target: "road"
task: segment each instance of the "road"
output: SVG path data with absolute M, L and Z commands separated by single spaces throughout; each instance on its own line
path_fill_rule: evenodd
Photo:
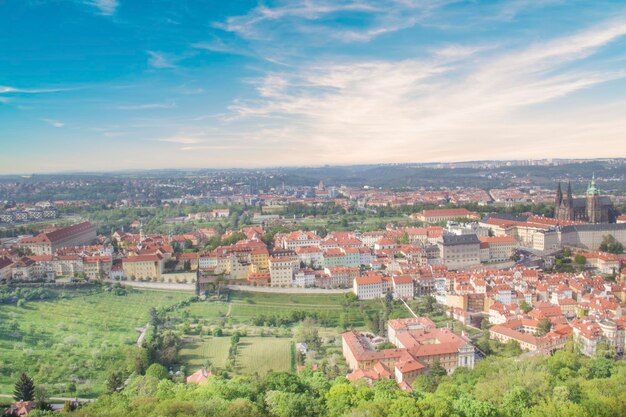
M 311 288 L 289 288 L 267 287 L 259 287 L 240 285 L 226 285 L 225 288 L 235 291 L 242 291 L 255 292 L 285 294 L 343 294 L 351 292 L 353 289 L 333 289 Z
M 140 347 L 141 347 L 146 334 L 147 328 L 148 330 L 149 323 L 146 323 L 145 327 L 139 328 L 136 330 L 140 331 L 140 334 L 137 340 L 136 345 Z
M 195 284 L 164 283 L 154 282 L 147 282 L 125 281 L 108 280 L 107 282 L 113 283 L 118 283 L 123 285 L 132 287 L 136 288 L 151 289 L 161 290 L 178 291 L 190 291 L 195 292 Z

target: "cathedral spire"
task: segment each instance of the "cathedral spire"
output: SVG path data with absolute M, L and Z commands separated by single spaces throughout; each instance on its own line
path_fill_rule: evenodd
M 557 190 L 556 195 L 555 203 L 557 207 L 562 203 L 563 196 L 560 182 L 558 182 Z
M 568 186 L 567 191 L 566 198 L 568 201 L 572 200 L 572 193 L 571 182 L 568 182 Z
M 596 186 L 595 175 L 595 171 L 592 176 L 592 179 L 588 187 L 587 191 L 587 195 L 597 195 L 600 193 L 599 192 Z

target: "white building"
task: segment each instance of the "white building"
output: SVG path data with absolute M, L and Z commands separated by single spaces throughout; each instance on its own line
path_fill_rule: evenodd
M 359 299 L 373 299 L 382 297 L 384 295 L 383 286 L 383 279 L 379 276 L 361 276 L 354 279 L 353 284 L 353 291 Z

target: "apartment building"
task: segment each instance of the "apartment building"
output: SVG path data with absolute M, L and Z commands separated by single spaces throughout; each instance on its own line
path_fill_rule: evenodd
M 18 244 L 21 248 L 30 250 L 34 255 L 51 255 L 55 254 L 56 250 L 60 248 L 87 245 L 96 239 L 96 228 L 91 222 L 85 222 L 48 232 L 43 232 L 34 237 L 22 238 Z

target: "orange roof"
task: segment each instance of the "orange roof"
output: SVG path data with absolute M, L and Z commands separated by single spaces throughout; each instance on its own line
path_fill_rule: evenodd
M 517 244 L 517 240 L 514 237 L 510 236 L 493 236 L 495 237 L 481 236 L 483 237 L 479 237 L 480 241 L 484 243 L 490 243 L 488 244 L 498 243 L 502 243 Z
M 357 285 L 358 285 L 378 284 L 382 283 L 382 278 L 379 276 L 373 275 L 375 276 L 362 276 L 355 278 Z
M 400 276 L 395 276 L 392 278 L 395 285 L 396 284 L 409 284 L 413 283 L 413 279 L 411 276 L 405 275 L 398 275 Z
M 122 259 L 123 263 L 138 262 L 156 261 L 160 261 L 163 257 L 159 254 L 154 254 L 150 255 L 142 255 L 126 257 Z

